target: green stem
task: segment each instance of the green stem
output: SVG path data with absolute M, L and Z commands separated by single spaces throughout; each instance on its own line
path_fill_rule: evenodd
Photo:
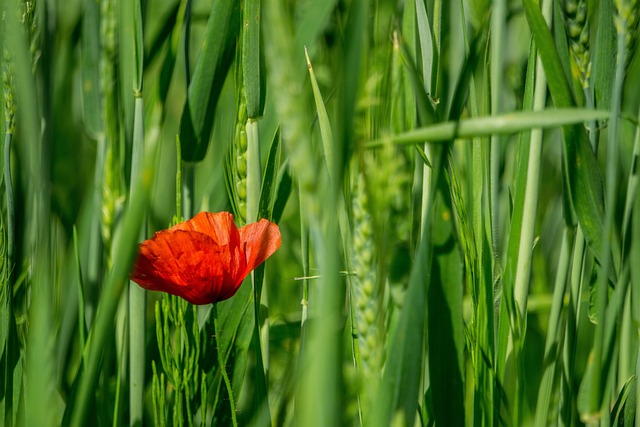
M 269 322 L 265 321 L 261 328 L 261 307 L 268 311 L 268 301 L 266 289 L 263 290 L 264 266 L 251 273 L 254 295 L 254 328 L 253 345 L 256 356 L 255 378 L 256 382 L 256 404 L 260 407 L 265 404 L 268 409 L 268 392 L 267 381 L 269 362 Z M 249 118 L 245 125 L 247 140 L 247 186 L 246 209 L 246 223 L 254 222 L 258 219 L 262 178 L 260 154 L 258 123 L 256 119 Z
M 185 220 L 189 219 L 193 216 L 195 204 L 194 198 L 195 188 L 195 166 L 189 163 L 182 162 L 181 181 L 182 211 L 182 215 Z
M 301 303 L 302 307 L 301 322 L 301 327 L 300 348 L 299 354 L 303 353 L 302 347 L 303 347 L 306 324 L 308 316 L 309 286 L 309 276 L 310 272 L 309 265 L 309 235 L 307 223 L 304 215 L 300 215 L 301 241 L 301 247 L 303 275 L 302 284 L 302 299 Z M 302 206 L 299 207 L 302 211 Z
M 578 327 L 580 323 L 581 303 L 585 262 L 585 240 L 581 228 L 577 227 L 576 235 L 574 241 L 573 256 L 570 276 L 571 286 L 568 303 L 567 312 L 567 321 L 565 325 L 565 337 L 563 345 L 563 366 L 564 372 L 563 376 L 565 380 L 561 384 L 562 389 L 561 393 L 560 412 L 560 417 L 564 422 L 565 425 L 574 425 L 574 388 L 572 380 L 574 376 L 578 330 Z
M 258 219 L 261 187 L 261 175 L 260 144 L 258 122 L 256 119 L 249 118 L 245 126 L 247 138 L 247 187 L 246 210 L 246 223 L 254 222 Z
M 93 187 L 93 206 L 90 230 L 89 249 L 89 253 L 87 269 L 87 286 L 84 291 L 87 291 L 87 306 L 86 319 L 89 327 L 92 323 L 95 315 L 94 296 L 96 289 L 100 288 L 101 273 L 103 262 L 103 245 L 101 231 L 102 181 L 103 183 L 106 153 L 106 143 L 104 133 L 100 133 L 96 142 L 96 157 Z
M 8 334 L 6 341 L 5 358 L 4 386 L 5 404 L 4 425 L 9 427 L 13 425 L 13 381 L 13 365 L 12 355 L 15 353 L 14 348 L 15 343 L 14 334 L 15 329 L 14 324 L 13 294 L 14 260 L 15 234 L 15 212 L 12 181 L 11 174 L 11 161 L 10 157 L 11 151 L 12 133 L 7 131 L 5 135 L 4 154 L 4 176 L 6 197 L 7 213 L 7 255 L 5 268 L 8 270 L 5 272 L 7 280 L 4 284 L 5 286 L 6 315 L 9 323 Z M 10 123 L 6 122 L 6 128 L 10 129 Z
M 502 91 L 504 80 L 504 72 L 503 68 L 504 60 L 504 48 L 506 37 L 504 36 L 506 24 L 507 6 L 507 0 L 495 0 L 493 4 L 491 12 L 490 32 L 491 36 L 491 68 L 490 72 L 491 84 L 491 92 L 490 96 L 491 108 L 491 114 L 495 115 L 502 112 Z M 497 206 L 499 194 L 500 144 L 501 138 L 499 135 L 491 136 L 490 151 L 490 185 L 491 223 L 493 224 L 492 243 L 491 241 L 494 257 L 499 256 L 499 239 L 498 228 L 500 224 Z
M 529 284 L 533 247 L 534 230 L 538 204 L 539 188 L 541 169 L 543 133 L 541 129 L 532 129 L 530 138 L 529 157 L 527 168 L 527 177 L 524 200 L 520 240 L 518 252 L 518 259 L 514 283 L 514 299 L 520 311 L 521 316 L 526 316 L 527 304 L 527 299 L 529 292 Z M 536 62 L 536 71 L 533 110 L 541 110 L 545 108 L 547 87 L 545 74 L 539 58 Z M 546 0 L 543 4 L 543 11 L 548 23 L 550 20 L 552 2 Z
M 640 183 L 640 165 L 638 164 L 640 161 L 640 128 L 637 128 L 635 135 L 634 144 L 630 167 L 630 175 L 628 180 L 625 206 L 622 225 L 623 249 L 623 255 L 626 259 L 631 241 L 632 237 L 628 234 L 631 228 L 632 214 Z
M 15 211 L 11 171 L 11 161 L 10 156 L 11 152 L 12 136 L 13 136 L 11 132 L 6 132 L 5 136 L 4 153 L 4 177 L 6 193 L 7 217 L 7 253 L 8 267 L 10 271 L 13 271 L 15 240 Z M 7 129 L 9 128 L 10 124 L 6 124 Z
M 606 314 L 609 270 L 614 267 L 611 264 L 611 233 L 613 228 L 617 187 L 617 180 L 619 157 L 619 120 L 621 105 L 622 86 L 624 81 L 624 66 L 626 55 L 625 43 L 626 33 L 626 20 L 618 18 L 617 48 L 616 69 L 612 92 L 607 149 L 606 190 L 605 216 L 602 234 L 602 260 L 596 288 L 596 315 L 598 320 L 595 333 L 594 348 L 594 375 L 591 390 L 590 410 L 594 415 L 599 413 L 603 408 L 605 391 L 603 386 L 609 370 L 609 366 L 603 366 L 603 356 L 606 350 L 604 346 L 604 332 Z
M 640 414 L 640 341 L 638 341 L 637 355 L 636 364 L 635 375 L 636 379 L 635 384 L 636 389 L 635 396 L 635 403 L 636 411 L 635 426 L 640 427 L 640 417 L 637 415 Z
M 544 371 L 540 387 L 538 391 L 538 398 L 536 408 L 535 425 L 542 427 L 548 424 L 548 413 L 551 406 L 550 402 L 553 392 L 553 385 L 556 378 L 556 372 L 557 366 L 555 361 L 558 360 L 558 354 L 563 343 L 563 329 L 561 323 L 561 316 L 564 303 L 564 296 L 568 281 L 568 274 L 570 270 L 571 262 L 571 249 L 573 246 L 573 231 L 567 227 L 565 227 L 560 255 L 559 263 L 554 286 L 552 307 L 549 317 L 548 331 L 545 343 L 544 362 L 545 360 Z
M 130 426 L 142 424 L 144 412 L 144 394 L 145 376 L 146 344 L 145 334 L 146 330 L 146 303 L 147 291 L 130 281 L 129 286 L 129 300 L 128 304 L 129 312 L 129 361 L 130 375 L 129 390 Z M 135 183 L 142 170 L 143 165 L 144 143 L 143 100 L 141 94 L 137 91 L 134 106 L 134 124 L 131 173 L 132 179 Z M 146 221 L 143 221 L 139 234 L 141 241 L 145 238 Z M 131 197 L 133 198 L 135 187 L 131 186 Z

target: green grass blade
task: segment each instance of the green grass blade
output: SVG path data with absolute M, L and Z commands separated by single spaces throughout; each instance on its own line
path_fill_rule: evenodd
M 625 74 L 627 23 L 626 17 L 620 16 L 621 12 L 619 9 L 616 17 L 617 41 L 617 49 L 615 75 L 612 85 L 611 104 L 611 114 L 608 130 L 606 173 L 606 208 L 603 225 L 600 231 L 605 258 L 601 259 L 595 291 L 596 295 L 596 314 L 597 322 L 594 343 L 594 375 L 592 382 L 589 411 L 580 415 L 588 419 L 599 418 L 606 399 L 606 392 L 603 388 L 611 369 L 610 360 L 607 355 L 613 353 L 619 345 L 620 341 L 612 342 L 606 336 L 612 336 L 614 332 L 608 330 L 614 327 L 613 321 L 607 322 L 611 324 L 610 328 L 606 328 L 605 321 L 611 316 L 621 313 L 622 305 L 618 303 L 619 311 L 614 307 L 616 296 L 620 294 L 620 289 L 626 289 L 628 282 L 622 278 L 620 283 L 614 282 L 616 286 L 610 306 L 608 306 L 608 279 L 615 272 L 615 266 L 608 254 L 613 246 L 611 239 L 614 225 L 619 169 L 620 143 L 620 122 L 619 117 L 622 105 L 622 93 Z M 620 8 L 621 3 L 615 4 Z
M 366 39 L 368 28 L 369 0 L 362 0 L 354 4 L 348 16 L 344 34 L 346 44 L 344 48 L 345 52 L 341 71 L 343 80 L 340 89 L 341 100 L 340 109 L 337 115 L 338 122 L 337 127 L 339 131 L 338 138 L 345 147 L 345 151 L 354 148 L 347 145 L 352 140 L 354 125 L 354 119 L 356 114 L 359 91 L 363 82 L 359 79 L 363 68 L 367 50 Z
M 227 391 L 229 402 L 229 413 L 230 411 L 233 426 L 237 427 L 236 411 L 234 395 L 231 384 L 226 371 L 226 365 L 220 344 L 216 343 L 217 350 L 218 368 L 223 378 Z M 217 307 L 214 305 L 212 314 L 214 327 L 214 334 L 217 341 L 221 336 L 221 330 L 218 324 L 217 317 Z
M 141 1 L 133 1 L 133 30 L 134 38 L 133 42 L 134 48 L 134 61 L 135 67 L 133 85 L 134 94 L 142 91 L 142 82 L 144 65 L 143 23 L 141 5 Z
M 307 109 L 308 92 L 304 88 L 305 75 L 303 49 L 289 37 L 293 33 L 290 11 L 278 2 L 266 2 L 265 7 L 265 35 L 271 42 L 265 44 L 270 83 L 281 124 L 284 151 L 289 159 L 289 165 L 299 184 L 300 203 L 305 207 L 299 214 L 306 216 L 311 232 L 311 240 L 317 249 L 317 266 L 323 273 L 317 289 L 317 299 L 310 300 L 310 304 L 315 304 L 320 321 L 311 325 L 309 329 L 309 341 L 305 344 L 296 397 L 296 422 L 306 425 L 338 424 L 341 420 L 342 368 L 340 361 L 342 338 L 338 330 L 343 323 L 344 287 L 338 275 L 337 228 L 333 218 L 337 197 L 331 185 L 325 185 L 329 180 L 324 168 L 320 168 L 321 160 L 312 149 L 309 131 L 311 123 Z
M 84 285 L 83 280 L 82 269 L 78 247 L 78 240 L 76 227 L 74 226 L 73 232 L 74 242 L 74 252 L 76 264 L 77 274 L 78 311 L 78 319 L 79 327 L 80 345 L 83 350 L 86 344 L 86 336 L 87 332 L 86 327 L 86 321 L 84 309 L 85 308 Z
M 51 190 L 50 173 L 51 151 L 48 138 L 50 134 L 40 124 L 48 118 L 38 107 L 37 72 L 39 68 L 32 60 L 30 45 L 31 25 L 38 26 L 45 32 L 48 28 L 48 22 L 41 22 L 43 15 L 37 15 L 38 21 L 23 15 L 26 5 L 16 1 L 6 1 L 3 24 L 3 54 L 10 57 L 13 71 L 16 117 L 16 126 L 21 136 L 17 149 L 26 185 L 24 220 L 27 238 L 24 247 L 29 268 L 30 299 L 28 309 L 29 330 L 26 338 L 26 351 L 25 358 L 29 363 L 24 365 L 26 384 L 38 384 L 34 387 L 25 387 L 24 402 L 24 421 L 26 425 L 50 426 L 58 424 L 62 402 L 55 398 L 55 358 L 49 356 L 53 349 L 54 323 L 54 312 L 51 304 L 55 280 L 52 263 L 53 258 L 51 231 Z M 14 390 L 22 384 L 16 379 L 14 370 Z M 23 367 L 19 363 L 16 368 Z
M 603 190 L 602 177 L 594 154 L 590 146 L 584 127 L 580 125 L 565 125 L 563 129 L 566 179 L 568 180 L 571 201 L 580 225 L 590 248 L 601 263 L 604 258 L 610 258 L 610 253 L 603 253 L 602 228 L 604 219 Z M 540 57 L 547 77 L 551 97 L 558 108 L 568 108 L 576 106 L 573 98 L 551 35 L 538 6 L 533 0 L 524 0 L 523 4 L 528 22 L 539 50 Z
M 548 333 L 546 338 L 543 362 L 543 371 L 541 383 L 538 392 L 538 396 L 535 413 L 535 425 L 541 427 L 553 424 L 555 420 L 549 420 L 549 413 L 551 406 L 551 400 L 554 395 L 554 383 L 557 377 L 558 361 L 562 351 L 564 331 L 561 322 L 561 318 L 571 261 L 571 249 L 573 245 L 574 236 L 572 231 L 565 227 L 554 289 L 552 306 L 549 321 Z
M 279 134 L 277 133 L 273 137 L 267 158 L 264 172 L 262 180 L 262 185 L 260 199 L 259 217 L 273 220 L 274 204 L 276 200 L 276 192 L 279 186 L 277 181 L 279 168 L 281 163 L 280 142 Z
M 415 54 L 410 48 L 411 45 L 403 43 L 401 45 L 404 60 L 413 92 L 415 96 L 418 122 L 424 126 L 438 121 L 438 115 L 432 102 L 427 93 L 421 76 L 417 70 L 414 58 Z M 378 146 L 382 146 L 381 140 Z M 422 138 L 423 143 L 426 138 Z
M 90 400 L 94 393 L 100 369 L 102 355 L 107 338 L 112 331 L 114 315 L 118 302 L 128 280 L 129 271 L 133 263 L 137 245 L 137 240 L 147 209 L 150 191 L 154 176 L 152 162 L 154 158 L 153 153 L 149 152 L 145 157 L 145 165 L 139 176 L 134 193 L 135 197 L 131 201 L 123 220 L 122 231 L 119 238 L 113 243 L 116 248 L 114 262 L 114 266 L 107 279 L 89 338 L 87 364 L 83 372 L 76 401 L 67 405 L 67 410 L 71 412 L 71 426 L 78 427 L 84 425 Z
M 417 254 L 412 267 L 407 292 L 397 325 L 389 339 L 391 351 L 388 356 L 372 418 L 374 425 L 387 426 L 393 421 L 401 425 L 413 423 L 416 416 L 424 356 L 427 295 L 430 286 L 431 276 L 427 272 L 427 266 L 431 265 L 433 248 L 431 239 L 434 228 L 431 223 L 433 215 L 425 215 L 424 231 L 420 237 Z M 432 160 L 434 174 L 433 187 L 441 177 L 441 166 L 444 155 L 441 147 L 435 146 L 433 151 L 437 154 Z M 431 195 L 435 193 L 434 188 L 424 190 Z M 428 202 L 428 206 L 433 206 L 433 202 Z
M 507 242 L 507 250 L 505 258 L 505 268 L 503 273 L 502 284 L 503 288 L 500 311 L 496 362 L 501 380 L 504 381 L 507 362 L 507 351 L 513 351 L 508 349 L 509 342 L 513 348 L 513 338 L 510 330 L 520 325 L 513 324 L 518 319 L 511 317 L 516 315 L 514 295 L 514 283 L 519 259 L 520 243 L 520 237 L 522 233 L 522 219 L 524 215 L 524 202 L 528 177 L 528 168 L 531 152 L 531 130 L 524 130 L 520 136 L 514 192 L 515 198 L 510 219 L 511 225 Z M 523 104 L 523 110 L 529 112 L 533 110 L 536 87 L 535 78 L 537 69 L 535 44 L 531 42 L 525 85 L 525 90 Z M 510 406 L 515 402 L 510 401 Z
M 82 80 L 84 119 L 85 128 L 92 137 L 96 138 L 98 134 L 102 132 L 102 113 L 101 109 L 99 60 L 100 50 L 100 43 L 99 39 L 100 29 L 100 20 L 99 3 L 92 0 L 84 0 L 84 14 L 82 22 L 83 26 L 82 31 Z
M 570 84 L 573 83 L 573 77 L 571 71 L 570 52 L 571 54 L 567 39 L 568 37 L 565 28 L 562 10 L 562 5 L 558 2 L 553 2 L 552 6 L 552 19 L 547 18 L 547 22 L 558 23 L 553 26 L 553 37 L 560 62 L 564 71 L 565 78 Z M 577 105 L 582 105 L 579 101 L 578 97 L 580 93 L 576 94 L 574 90 L 572 93 L 575 97 Z
M 432 236 L 434 248 L 433 259 L 431 265 L 431 277 L 428 289 L 427 302 L 427 333 L 429 353 L 430 385 L 432 394 L 434 418 L 437 425 L 463 426 L 465 420 L 463 372 L 464 339 L 462 313 L 462 285 L 463 281 L 462 262 L 456 240 L 450 193 L 442 181 L 437 195 Z M 456 187 L 452 185 L 451 192 L 457 192 Z
M 418 252 L 413 267 L 404 305 L 395 331 L 389 341 L 393 350 L 389 355 L 380 387 L 372 421 L 374 425 L 385 426 L 390 425 L 394 418 L 401 417 L 399 421 L 400 425 L 412 425 L 416 414 L 423 359 L 426 299 L 426 289 L 428 285 L 429 276 L 425 270 L 428 263 L 429 239 L 430 230 L 422 234 Z M 395 415 L 398 410 L 401 415 Z
M 493 116 L 485 116 L 454 121 L 443 122 L 395 135 L 391 135 L 382 139 L 371 141 L 366 144 L 366 148 L 380 148 L 389 140 L 397 145 L 417 144 L 426 140 L 432 142 L 445 142 L 454 139 L 468 139 L 489 136 L 493 134 L 501 134 L 506 135 L 533 129 L 551 128 L 579 123 L 592 119 L 602 119 L 608 117 L 609 113 L 605 111 L 571 108 L 547 109 L 540 111 L 522 111 Z
M 435 96 L 437 73 L 437 64 L 438 50 L 434 43 L 432 31 L 424 0 L 415 0 L 415 9 L 417 21 L 417 25 L 419 40 L 420 55 L 422 66 L 421 74 L 424 85 L 424 89 L 428 95 Z
M 265 90 L 264 63 L 261 36 L 261 0 L 244 0 L 243 16 L 244 26 L 242 32 L 242 68 L 245 91 L 247 114 L 248 119 L 254 119 L 262 116 L 265 102 Z
M 186 102 L 183 109 L 180 121 L 180 137 L 183 162 L 194 162 L 202 160 L 206 153 L 212 129 L 215 109 L 223 84 L 231 65 L 240 23 L 240 2 L 233 0 L 221 0 L 213 2 L 204 37 L 204 41 L 188 91 Z
M 174 30 L 176 26 L 181 27 L 178 23 L 179 19 L 179 12 L 181 8 L 184 8 L 186 2 L 181 0 L 175 0 L 169 9 L 158 20 L 160 23 L 156 32 L 144 38 L 146 46 L 144 53 L 143 64 L 151 64 L 162 51 L 162 49 L 167 40 L 173 37 Z
M 543 134 L 539 128 L 522 134 L 518 162 L 517 182 L 510 229 L 505 273 L 503 283 L 503 294 L 506 310 L 501 317 L 501 328 L 508 319 L 511 332 L 508 339 L 505 359 L 500 355 L 498 359 L 506 363 L 513 356 L 515 363 L 511 366 L 522 367 L 522 361 L 518 359 L 521 353 L 514 351 L 524 345 L 526 320 L 534 236 L 541 174 L 542 140 Z M 538 110 L 543 109 L 546 103 L 547 82 L 540 63 L 536 59 L 536 45 L 531 43 L 529 59 L 528 80 L 526 86 L 524 109 Z M 519 369 L 515 372 L 505 372 L 503 378 L 505 382 L 510 379 L 514 380 L 515 386 L 518 391 L 511 403 L 513 409 L 514 423 L 520 424 L 523 407 L 524 373 Z M 548 19 L 551 12 L 551 4 L 548 0 L 543 6 Z M 529 74 L 535 70 L 535 75 Z
M 296 44 L 299 46 L 307 46 L 312 50 L 319 36 L 331 18 L 331 14 L 338 2 L 337 0 L 328 0 L 324 1 L 307 1 L 301 9 L 299 19 L 296 28 Z
M 614 2 L 610 1 L 601 1 L 597 3 L 597 20 L 596 51 L 594 54 L 594 78 L 593 76 L 596 102 L 596 106 L 600 108 L 609 108 L 611 104 L 611 96 L 612 88 L 611 83 L 614 77 L 615 61 L 611 60 L 616 57 L 616 43 L 615 30 L 613 24 Z
M 164 104 L 167 98 L 170 86 L 174 79 L 172 79 L 174 72 L 175 65 L 180 43 L 180 36 L 184 25 L 186 10 L 186 1 L 180 1 L 176 3 L 175 8 L 167 19 L 166 27 L 162 31 L 167 33 L 168 41 L 165 55 L 162 63 L 158 86 L 158 95 L 160 104 Z M 149 64 L 152 59 L 152 54 L 150 53 L 144 58 L 145 64 Z
M 335 172 L 337 167 L 333 150 L 334 148 L 333 134 L 331 129 L 331 125 L 315 75 L 308 53 L 306 46 L 305 49 L 305 54 L 310 77 L 318 118 L 325 161 L 331 178 L 335 179 Z

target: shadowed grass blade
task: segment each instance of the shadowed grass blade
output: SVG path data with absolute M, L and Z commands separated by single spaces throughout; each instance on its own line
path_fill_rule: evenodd
M 187 97 L 180 120 L 180 138 L 183 162 L 194 162 L 202 160 L 206 153 L 213 126 L 214 113 L 223 84 L 232 63 L 240 22 L 240 2 L 233 0 L 218 0 L 213 2 L 206 29 L 202 49 L 188 91 Z

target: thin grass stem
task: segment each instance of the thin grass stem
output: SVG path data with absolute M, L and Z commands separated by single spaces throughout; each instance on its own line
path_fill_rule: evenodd
M 557 378 L 557 362 L 563 346 L 565 331 L 561 322 L 561 317 L 564 306 L 564 298 L 568 283 L 568 278 L 571 267 L 571 259 L 574 237 L 574 232 L 566 226 L 563 234 L 558 267 L 553 292 L 553 300 L 549 320 L 548 332 L 545 342 L 543 364 L 544 370 L 540 387 L 538 391 L 538 396 L 535 415 L 535 425 L 541 427 L 548 425 L 549 421 L 549 413 L 551 406 L 551 400 L 554 394 L 554 383 Z
M 609 349 L 605 348 L 605 321 L 607 310 L 608 279 L 610 269 L 615 268 L 611 263 L 611 235 L 613 231 L 618 175 L 619 153 L 619 136 L 621 99 L 626 55 L 625 41 L 626 35 L 626 21 L 618 17 L 617 46 L 615 77 L 613 82 L 609 125 L 608 130 L 604 222 L 602 232 L 602 259 L 596 287 L 596 310 L 597 322 L 594 343 L 594 372 L 590 398 L 590 409 L 592 413 L 587 416 L 592 423 L 600 417 L 598 415 L 607 410 L 603 408 L 606 394 L 603 386 L 609 371 L 603 359 L 604 355 Z

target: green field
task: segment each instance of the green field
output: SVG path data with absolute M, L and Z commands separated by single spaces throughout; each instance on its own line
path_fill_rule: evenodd
M 0 2 L 3 93 L 1 130 L 6 135 L 0 157 L 0 426 L 464 426 L 640 426 L 640 57 L 639 0 L 66 0 L 4 0 Z M 140 242 L 203 211 L 232 213 L 238 228 L 265 218 L 279 226 L 280 249 L 248 275 L 233 297 L 200 306 L 163 292 L 145 290 L 130 280 Z M 183 278 L 240 261 L 223 245 L 188 251 L 170 239 L 167 262 Z M 187 286 L 208 286 L 209 272 Z

